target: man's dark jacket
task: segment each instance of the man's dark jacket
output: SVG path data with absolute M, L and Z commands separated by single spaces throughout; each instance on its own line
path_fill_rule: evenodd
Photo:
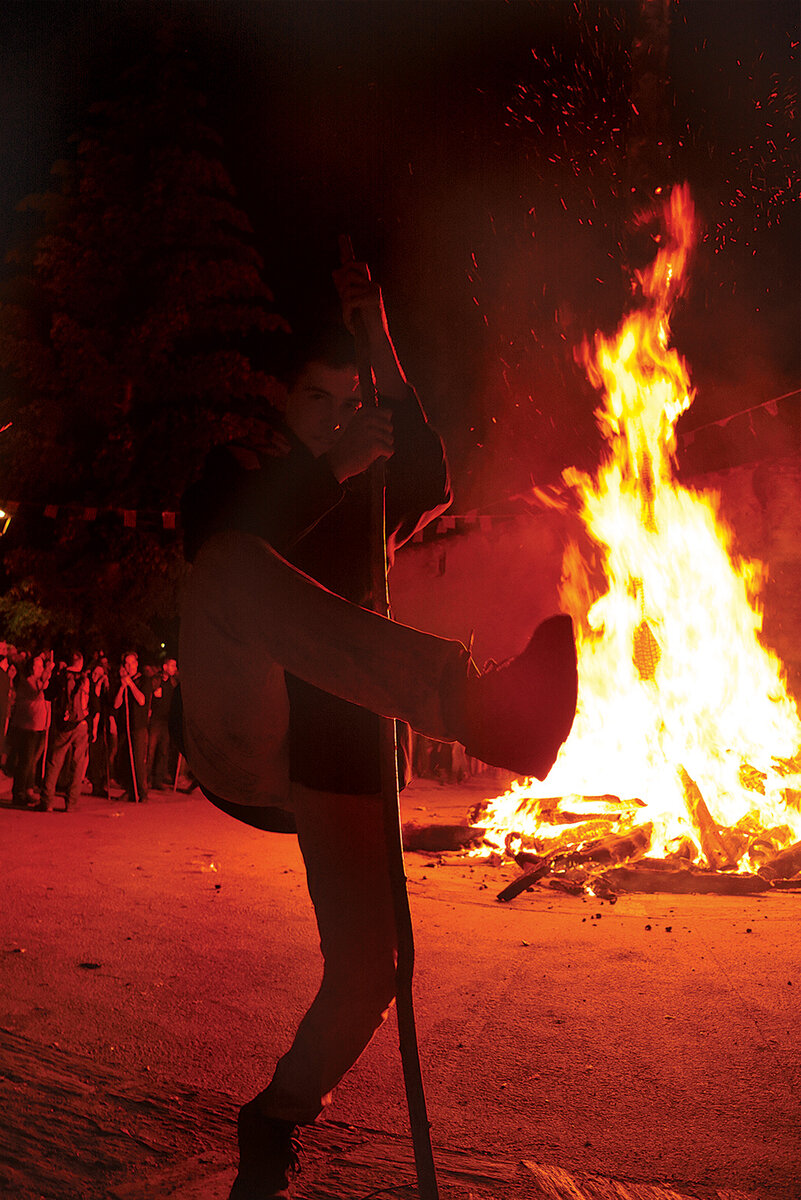
M 316 458 L 284 424 L 258 444 L 235 443 L 214 449 L 207 458 L 201 479 L 186 492 L 182 506 L 186 556 L 191 562 L 204 541 L 214 532 L 231 529 L 257 534 L 296 567 L 336 593 L 361 606 L 369 603 L 371 580 L 369 472 L 339 484 L 325 457 Z M 287 673 L 286 680 L 290 703 L 290 780 L 318 790 L 346 794 L 369 794 L 381 791 L 378 716 L 322 691 Z M 415 394 L 410 388 L 403 399 L 381 401 L 393 410 L 394 452 L 386 465 L 386 519 L 388 560 L 391 564 L 395 550 L 449 506 L 452 498 L 448 466 L 442 441 L 429 424 Z M 399 770 L 401 786 L 409 779 L 408 729 L 399 727 Z

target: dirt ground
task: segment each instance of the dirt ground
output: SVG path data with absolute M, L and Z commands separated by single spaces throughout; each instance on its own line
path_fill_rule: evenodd
M 798 1200 L 801 1190 L 799 988 L 799 894 L 786 892 L 744 898 L 630 895 L 613 906 L 537 888 L 504 905 L 494 897 L 518 869 L 473 865 L 452 855 L 408 853 L 407 868 L 417 947 L 415 1006 L 441 1200 L 673 1200 Z M 87 796 L 77 813 L 36 814 L 0 806 L 2 900 L 0 916 L 0 1197 L 21 1200 L 226 1200 L 234 1172 L 236 1108 L 262 1086 L 317 987 L 320 961 L 295 838 L 251 831 L 219 813 L 198 795 L 153 793 L 149 804 L 134 806 Z M 298 1200 L 345 1200 L 418 1195 L 393 1017 L 343 1083 L 326 1118 L 307 1133 Z M 404 796 L 404 817 L 425 824 L 463 820 L 482 790 L 476 783 L 443 788 L 417 781 Z

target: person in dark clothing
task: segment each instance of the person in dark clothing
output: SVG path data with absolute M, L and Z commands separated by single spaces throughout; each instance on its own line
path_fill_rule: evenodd
M 4 641 L 0 641 L 0 769 L 4 769 L 7 764 L 8 750 L 6 737 L 10 714 L 11 689 L 12 685 L 11 667 L 8 644 Z
M 176 659 L 167 657 L 151 682 L 152 686 L 148 732 L 147 771 L 149 786 L 156 790 L 164 790 L 170 785 L 169 774 L 171 756 L 170 715 L 174 693 L 179 683 Z
M 305 345 L 287 380 L 285 420 L 264 445 L 229 445 L 210 454 L 201 481 L 187 497 L 182 510 L 190 554 L 217 528 L 231 527 L 256 534 L 313 579 L 357 604 L 368 603 L 370 588 L 370 496 L 367 469 L 377 458 L 385 458 L 388 556 L 451 503 L 451 489 L 444 448 L 402 372 L 389 337 L 381 297 L 364 268 L 356 266 L 338 274 L 346 322 L 357 307 L 367 321 L 381 408 L 361 407 L 352 340 L 344 328 Z M 323 986 L 271 1082 L 244 1117 L 296 1126 L 314 1121 L 334 1088 L 385 1018 L 394 994 L 395 931 L 386 866 L 380 801 L 379 716 L 287 674 L 289 705 L 289 772 L 292 806 L 321 935 L 325 966 Z M 254 1195 L 252 1171 L 245 1156 L 232 1197 Z M 254 812 L 222 803 L 225 810 L 248 821 Z M 403 755 L 401 783 L 408 779 L 408 755 Z
M 239 1170 L 229 1200 L 275 1200 L 286 1197 L 297 1161 L 297 1127 L 312 1123 L 386 1016 L 395 994 L 396 935 L 381 804 L 377 714 L 412 718 L 431 736 L 463 740 L 473 728 L 488 747 L 483 707 L 466 695 L 470 658 L 462 646 L 393 624 L 362 610 L 371 593 L 368 468 L 378 459 L 386 459 L 387 550 L 390 563 L 396 549 L 449 505 L 451 494 L 445 451 L 401 369 L 390 338 L 381 295 L 362 263 L 336 274 L 346 326 L 358 310 L 366 328 L 380 406 L 361 407 L 351 339 L 342 353 L 330 342 L 306 348 L 287 377 L 285 421 L 258 445 L 241 443 L 213 450 L 182 506 L 186 554 L 193 565 L 182 604 L 180 657 L 184 706 L 183 736 L 188 761 L 206 795 L 224 811 L 258 828 L 278 829 L 276 810 L 288 811 L 298 832 L 325 965 L 320 989 L 266 1088 L 239 1111 Z M 568 681 L 548 698 L 560 721 L 547 735 L 547 772 L 570 727 L 575 706 L 575 653 L 568 617 L 556 656 Z M 400 782 L 409 778 L 404 754 Z
M 37 798 L 33 790 L 36 776 L 36 770 L 44 752 L 49 716 L 45 695 L 54 665 L 52 653 L 33 656 L 27 655 L 18 662 L 14 684 L 15 694 L 10 720 L 9 733 L 14 759 L 12 802 L 15 807 L 25 808 Z
M 113 699 L 113 708 L 118 729 L 118 744 L 116 774 L 124 789 L 124 800 L 140 803 L 147 801 L 147 777 L 146 768 L 150 683 L 139 671 L 138 655 L 132 651 L 123 654 L 119 674 L 119 686 Z
M 89 745 L 89 760 L 87 770 L 87 777 L 94 795 L 109 797 L 111 772 L 116 750 L 116 727 L 112 720 L 112 699 L 110 694 L 109 665 L 105 655 L 100 651 L 95 657 L 90 672 Z
M 90 685 L 89 673 L 84 670 L 84 659 L 81 650 L 70 654 L 69 662 L 60 664 L 47 689 L 46 698 L 51 702 L 51 721 L 43 785 L 39 811 L 48 812 L 53 810 L 56 789 L 62 769 L 66 766 L 66 782 L 65 811 L 73 811 L 78 805 L 88 760 L 89 731 L 88 725 Z

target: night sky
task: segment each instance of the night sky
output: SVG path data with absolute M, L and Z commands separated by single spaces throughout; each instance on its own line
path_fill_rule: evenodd
M 597 454 L 592 397 L 572 359 L 572 347 L 585 334 L 617 324 L 627 297 L 625 225 L 649 182 L 642 160 L 629 157 L 632 95 L 631 47 L 641 13 L 639 3 L 571 3 L 566 0 L 266 0 L 169 3 L 10 0 L 0 17 L 3 177 L 0 186 L 0 240 L 9 246 L 27 219 L 14 211 L 22 196 L 48 188 L 51 163 L 67 154 L 87 103 L 105 94 L 117 72 L 147 46 L 165 13 L 176 17 L 224 143 L 223 155 L 251 221 L 279 307 L 290 317 L 329 292 L 339 233 L 346 229 L 381 281 L 400 355 L 451 449 L 466 500 L 499 498 L 528 477 L 547 482 L 573 460 L 587 466 Z M 799 290 L 798 7 L 796 0 L 680 0 L 672 8 L 666 85 L 656 103 L 665 143 L 655 157 L 665 185 L 688 178 L 704 228 L 689 298 L 674 320 L 674 338 L 689 362 L 699 396 L 685 421 L 697 426 L 797 388 L 801 371 Z

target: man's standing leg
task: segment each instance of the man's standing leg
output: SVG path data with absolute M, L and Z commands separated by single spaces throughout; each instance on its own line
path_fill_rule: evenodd
M 38 811 L 51 811 L 54 805 L 56 788 L 66 756 L 70 747 L 72 730 L 61 730 L 57 732 L 51 727 L 40 803 L 38 807 Z
M 74 810 L 79 805 L 82 785 L 86 770 L 88 759 L 88 728 L 86 722 L 82 720 L 70 733 L 70 745 L 72 752 L 72 758 L 65 802 L 66 811 Z
M 383 1022 L 395 995 L 396 935 L 380 797 L 371 795 L 354 796 L 319 792 L 293 784 L 292 801 L 311 899 L 314 906 L 324 964 L 323 980 L 316 997 L 302 1021 L 290 1050 L 279 1062 L 273 1080 L 260 1098 L 260 1106 L 267 1115 L 299 1124 L 311 1123 L 330 1100 L 330 1093 L 357 1059 Z
M 27 808 L 29 801 L 29 791 L 34 787 L 35 769 L 41 747 L 42 734 L 37 731 L 12 728 L 14 756 L 12 800 L 14 807 Z
M 151 721 L 148 732 L 147 759 L 147 770 L 149 787 L 159 790 L 164 790 L 168 785 L 169 761 L 169 729 L 167 723 L 160 721 Z
M 147 801 L 148 795 L 147 769 L 148 733 L 147 727 L 132 730 L 133 762 L 137 791 L 140 803 Z
M 386 1017 L 395 995 L 396 934 L 380 796 L 321 793 L 293 784 L 292 800 L 310 893 L 315 911 L 324 963 L 323 978 L 318 993 L 299 1026 L 289 1051 L 282 1057 L 267 1088 L 239 1112 L 240 1167 L 231 1200 L 265 1194 L 269 1185 L 281 1196 L 297 1159 L 291 1141 L 296 1126 L 312 1123 L 328 1102 L 335 1087 L 361 1054 Z
M 124 715 L 120 722 L 114 764 L 113 776 L 123 789 L 123 794 L 122 798 L 131 801 L 135 800 L 134 781 L 134 775 L 132 761 L 132 750 L 129 742 Z

